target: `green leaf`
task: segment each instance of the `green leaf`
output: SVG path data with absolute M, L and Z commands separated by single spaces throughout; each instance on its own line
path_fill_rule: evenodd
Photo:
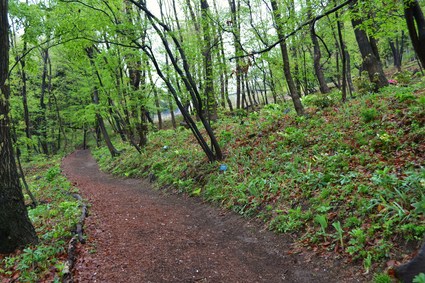
M 198 189 L 193 190 L 191 194 L 191 196 L 199 196 L 201 193 L 201 188 L 196 188 Z

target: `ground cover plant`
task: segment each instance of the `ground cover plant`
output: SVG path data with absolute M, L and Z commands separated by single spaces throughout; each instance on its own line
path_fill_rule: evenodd
M 33 156 L 33 161 L 24 164 L 24 168 L 30 188 L 38 203 L 37 207 L 28 209 L 29 216 L 36 229 L 39 239 L 39 243 L 35 246 L 28 246 L 22 250 L 9 255 L 0 257 L 0 282 L 60 282 L 63 275 L 67 270 L 66 264 L 68 243 L 73 235 L 73 231 L 81 213 L 79 201 L 71 195 L 77 192 L 75 188 L 69 183 L 65 177 L 61 175 L 60 160 L 58 156 L 48 159 L 38 156 Z M 25 201 L 30 204 L 30 198 Z
M 272 231 L 292 234 L 299 247 L 312 249 L 320 253 L 337 256 L 347 261 L 360 261 L 366 271 L 384 269 L 389 259 L 402 260 L 406 254 L 406 247 L 414 248 L 425 232 L 425 175 L 424 160 L 425 116 L 424 81 L 408 86 L 388 86 L 376 94 L 365 93 L 343 104 L 339 102 L 340 93 L 335 92 L 324 98 L 319 96 L 306 96 L 303 101 L 307 107 L 307 115 L 299 116 L 286 104 L 271 104 L 258 111 L 244 115 L 228 115 L 214 125 L 226 158 L 223 162 L 208 163 L 190 132 L 184 128 L 154 132 L 149 135 L 149 143 L 141 154 L 122 144 L 123 153 L 119 157 L 111 158 L 105 147 L 93 151 L 103 169 L 123 176 L 151 178 L 161 188 L 169 188 L 218 203 L 245 216 L 261 218 Z M 385 280 L 382 274 L 377 280 Z

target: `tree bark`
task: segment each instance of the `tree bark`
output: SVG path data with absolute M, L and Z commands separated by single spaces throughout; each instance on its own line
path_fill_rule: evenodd
M 13 151 L 11 135 L 11 128 L 9 116 L 9 103 L 10 89 L 6 82 L 7 81 L 9 57 L 8 18 L 7 14 L 8 6 L 7 0 L 0 0 L 0 253 L 9 253 L 28 244 L 35 243 L 38 241 L 34 228 L 29 220 L 20 183 L 14 155 Z
M 343 23 L 339 20 L 339 16 L 337 12 L 335 13 L 337 20 L 337 22 L 338 36 L 341 49 L 342 69 L 342 83 L 341 87 L 342 95 L 342 101 L 346 103 L 347 95 L 347 66 L 346 51 L 346 47 L 344 42 L 342 33 Z
M 160 38 L 175 70 L 185 85 L 192 99 L 192 102 L 211 142 L 211 148 L 202 141 L 203 137 L 200 133 L 193 132 L 199 143 L 202 146 L 210 161 L 223 160 L 223 155 L 220 146 L 211 126 L 203 115 L 203 111 L 202 100 L 199 92 L 190 70 L 190 67 L 186 53 L 183 49 L 181 43 L 169 27 L 152 14 L 143 3 L 139 3 L 134 0 L 129 0 L 140 9 L 144 11 L 153 27 Z M 138 44 L 137 42 L 134 42 L 146 53 L 154 64 L 158 74 L 161 73 L 155 59 L 150 50 L 147 46 Z M 176 56 L 171 50 L 166 35 L 170 37 L 175 46 L 182 61 L 183 69 L 179 66 Z M 179 97 L 172 92 L 175 91 L 168 79 L 161 77 L 166 83 L 168 88 L 172 93 L 183 115 L 186 111 L 185 109 L 181 110 Z M 190 116 L 185 116 L 186 122 L 190 122 L 192 124 Z M 192 123 L 195 125 L 190 129 L 194 130 L 196 124 Z M 159 28 L 160 26 L 164 31 Z
M 375 39 L 372 37 L 369 38 L 367 34 L 361 27 L 363 20 L 359 18 L 352 18 L 351 21 L 354 31 L 357 42 L 362 56 L 363 61 L 362 68 L 368 72 L 370 82 L 375 83 L 375 91 L 382 87 L 388 85 L 388 81 L 385 76 L 379 54 L 376 45 Z M 357 9 L 353 4 L 354 9 Z
M 113 157 L 119 155 L 119 153 L 118 151 L 113 145 L 110 138 L 105 126 L 102 116 L 98 113 L 96 113 L 96 117 L 98 124 L 100 130 L 104 138 L 106 144 L 110 152 L 110 153 Z M 98 90 L 97 87 L 94 87 L 93 94 L 93 100 L 94 104 L 99 104 Z
M 107 131 L 102 117 L 100 113 L 96 109 L 96 120 L 100 131 L 103 136 L 105 142 L 112 157 L 119 155 L 119 151 L 114 147 Z M 86 48 L 86 52 L 89 59 L 91 65 L 95 72 L 97 72 L 96 71 L 93 59 L 94 57 L 93 51 L 94 53 L 94 48 L 92 47 L 88 47 L 90 48 Z M 99 104 L 99 98 L 98 87 L 94 86 L 92 99 L 94 104 L 97 105 Z
M 273 12 L 273 16 L 275 20 L 276 24 L 276 29 L 280 43 L 281 50 L 283 63 L 284 73 L 288 86 L 291 97 L 296 111 L 298 115 L 304 115 L 304 109 L 302 104 L 292 76 L 290 68 L 290 64 L 287 45 L 283 31 L 282 22 L 281 24 L 282 18 L 276 0 L 271 0 L 271 4 Z
M 404 0 L 404 12 L 406 21 L 413 47 L 423 67 L 425 67 L 425 18 L 418 1 L 416 0 Z
M 229 86 L 229 75 L 227 69 L 227 60 L 225 54 L 225 50 L 224 46 L 222 30 L 220 30 L 220 27 L 217 27 L 216 32 L 218 36 L 219 44 L 219 48 L 218 57 L 219 61 L 220 79 L 220 84 L 221 104 L 223 108 L 226 108 L 226 101 L 228 106 L 228 107 L 231 112 L 233 111 L 233 106 L 231 101 L 229 97 L 228 84 Z M 213 3 L 216 17 L 219 18 L 219 12 L 217 8 L 216 0 L 213 0 Z
M 310 36 L 313 43 L 313 61 L 315 73 L 319 83 L 319 88 L 321 93 L 324 94 L 328 93 L 330 91 L 328 86 L 327 85 L 325 78 L 320 61 L 321 57 L 321 53 L 319 44 L 314 28 L 314 22 L 313 22 L 310 28 Z
M 39 139 L 41 145 L 42 151 L 45 155 L 49 154 L 47 142 L 47 130 L 46 111 L 46 107 L 45 98 L 48 87 L 47 77 L 48 75 L 48 67 L 49 49 L 42 49 L 41 53 L 43 60 L 43 68 L 42 75 L 41 90 L 39 102 L 40 110 L 37 128 L 40 135 Z
M 207 102 L 207 108 L 208 118 L 213 121 L 217 121 L 217 105 L 214 90 L 213 64 L 212 55 L 212 48 L 210 24 L 209 13 L 209 6 L 207 0 L 201 0 L 201 13 L 202 17 L 203 39 L 203 59 L 204 63 L 205 85 L 204 92 Z
M 391 39 L 389 42 L 390 47 L 392 52 L 393 58 L 394 67 L 400 72 L 401 70 L 402 62 L 402 58 L 404 50 L 404 42 L 405 36 L 404 31 L 402 31 L 400 41 L 397 35 L 395 42 Z
M 236 109 L 240 109 L 243 102 L 241 98 L 241 91 L 242 85 L 241 87 L 242 82 L 241 61 L 239 57 L 243 54 L 242 49 L 240 45 L 240 27 L 238 15 L 238 8 L 237 4 L 235 0 L 228 0 L 231 12 L 231 19 L 230 23 L 232 27 L 233 39 L 234 41 L 235 57 L 236 71 L 235 69 L 236 83 Z
M 319 89 L 322 94 L 326 94 L 330 91 L 329 87 L 327 85 L 323 71 L 320 61 L 322 56 L 318 39 L 315 30 L 315 21 L 312 21 L 310 25 L 310 37 L 312 41 L 313 45 L 313 62 L 315 74 L 319 83 Z M 308 11 L 308 18 L 313 18 L 312 13 L 311 1 L 309 0 L 307 1 Z
M 24 111 L 25 131 L 26 137 L 31 140 L 31 136 L 29 112 L 27 97 L 27 86 L 26 65 L 26 60 L 25 58 L 21 58 L 20 62 L 21 66 L 21 73 L 22 87 L 21 91 L 23 107 Z M 27 51 L 27 43 L 25 39 L 24 38 L 24 43 L 23 51 L 24 55 Z M 30 147 L 28 144 L 27 148 L 29 151 Z

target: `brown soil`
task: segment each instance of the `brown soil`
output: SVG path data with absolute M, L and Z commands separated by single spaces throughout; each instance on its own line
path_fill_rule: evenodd
M 166 194 L 155 190 L 146 181 L 133 179 L 122 179 L 100 172 L 96 163 L 88 151 L 80 150 L 68 156 L 63 162 L 63 171 L 73 184 L 79 188 L 82 195 L 90 203 L 89 216 L 85 221 L 86 244 L 78 246 L 78 257 L 74 272 L 75 282 L 276 282 L 367 282 L 367 278 L 361 275 L 360 269 L 333 258 L 323 258 L 309 252 L 296 252 L 292 240 L 287 236 L 274 234 L 261 227 L 256 221 L 250 221 L 230 212 L 202 203 L 198 200 L 183 196 Z

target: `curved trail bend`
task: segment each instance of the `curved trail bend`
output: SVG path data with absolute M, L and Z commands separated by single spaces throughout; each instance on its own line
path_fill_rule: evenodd
M 122 179 L 100 172 L 96 163 L 87 150 L 78 150 L 64 159 L 62 165 L 64 173 L 74 185 L 78 187 L 82 195 L 91 205 L 85 224 L 87 243 L 78 247 L 78 258 L 74 272 L 75 282 L 124 282 L 128 283 L 153 282 L 299 282 L 358 282 L 365 281 L 364 277 L 358 276 L 358 271 L 336 260 L 319 258 L 310 254 L 291 254 L 291 241 L 283 235 L 278 236 L 237 215 L 183 196 L 169 195 L 154 190 L 146 181 L 133 179 Z

